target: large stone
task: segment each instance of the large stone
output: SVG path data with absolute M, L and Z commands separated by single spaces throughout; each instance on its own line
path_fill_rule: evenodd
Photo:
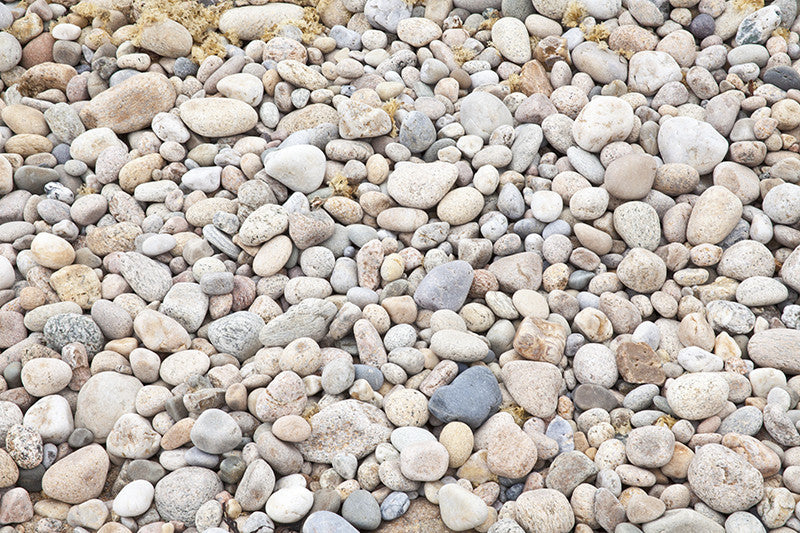
M 214 471 L 194 466 L 178 468 L 160 480 L 155 486 L 155 505 L 161 518 L 166 521 L 173 520 L 182 522 L 190 526 L 194 525 L 197 511 L 203 504 L 212 499 L 223 490 L 223 485 Z
M 388 442 L 393 428 L 383 411 L 369 404 L 350 399 L 334 403 L 311 417 L 312 435 L 306 440 L 295 445 L 307 461 L 322 463 L 331 463 L 334 457 L 341 453 L 351 453 L 360 459 L 372 452 L 380 443 Z
M 137 378 L 113 372 L 101 372 L 91 377 L 83 386 L 78 394 L 75 415 L 75 426 L 89 429 L 93 434 L 96 441 L 103 442 L 112 429 L 116 420 L 126 413 L 136 413 L 135 404 L 137 394 L 143 385 Z
M 665 163 L 683 163 L 692 166 L 702 175 L 711 172 L 718 163 L 722 162 L 728 150 L 728 142 L 711 124 L 686 116 L 681 116 L 668 119 L 661 126 L 658 133 L 658 145 L 661 156 Z
M 473 92 L 462 100 L 460 111 L 460 121 L 467 134 L 480 136 L 486 141 L 494 130 L 503 125 L 513 126 L 513 118 L 510 111 L 500 99 L 487 92 Z
M 456 377 L 450 384 L 437 388 L 428 402 L 428 408 L 431 414 L 443 422 L 462 421 L 474 429 L 481 426 L 485 420 L 495 413 L 501 404 L 502 398 L 496 378 L 487 367 L 476 366 L 468 368 Z
M 715 511 L 728 514 L 737 511 L 744 511 L 758 503 L 764 494 L 763 478 L 760 472 L 741 455 L 719 444 L 707 444 L 698 448 L 688 470 L 688 481 L 695 494 Z
M 429 209 L 437 205 L 454 184 L 458 176 L 458 168 L 452 164 L 439 161 L 431 163 L 423 163 L 399 162 L 395 164 L 394 170 L 389 176 L 387 183 L 388 192 L 401 206 L 422 209 Z
M 303 8 L 297 5 L 284 3 L 270 3 L 263 5 L 239 7 L 225 11 L 219 19 L 219 30 L 224 33 L 231 33 L 246 41 L 261 39 L 266 30 L 280 22 L 287 20 L 299 20 L 303 18 Z
M 264 169 L 268 175 L 274 178 L 292 190 L 307 194 L 313 192 L 321 186 L 325 173 L 325 155 L 317 146 L 307 145 L 295 145 L 272 152 L 266 157 Z
M 180 105 L 180 118 L 195 133 L 208 137 L 226 137 L 244 133 L 254 128 L 258 122 L 258 114 L 254 109 L 243 101 L 227 98 L 204 98 L 200 99 L 190 99 Z
M 421 308 L 434 310 L 445 309 L 457 311 L 461 308 L 466 300 L 474 276 L 472 267 L 466 261 L 456 260 L 437 266 L 430 270 L 420 283 L 414 294 L 415 301 Z
M 87 102 L 80 112 L 80 117 L 87 128 L 109 128 L 119 134 L 128 133 L 149 127 L 156 114 L 169 111 L 173 107 L 177 95 L 171 82 L 161 73 L 143 73 L 134 76 L 102 92 Z
M 800 330 L 781 328 L 777 329 L 770 329 L 759 332 L 752 336 L 748 342 L 747 351 L 749 357 L 757 366 L 765 368 L 774 368 L 790 374 L 800 374 L 800 360 L 797 356 L 800 351 Z
M 79 504 L 100 495 L 104 487 L 110 463 L 106 451 L 96 443 L 82 448 L 70 454 L 53 464 L 44 474 L 42 481 L 42 490 L 45 495 L 56 500 L 72 504 Z

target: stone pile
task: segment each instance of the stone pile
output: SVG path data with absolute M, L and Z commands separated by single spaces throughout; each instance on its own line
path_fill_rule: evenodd
M 323 0 L 300 4 L 179 0 L 37 0 L 0 4 L 0 527 L 0 533 L 222 533 L 325 532 L 631 533 L 800 531 L 800 22 L 791 0 L 501 0 Z

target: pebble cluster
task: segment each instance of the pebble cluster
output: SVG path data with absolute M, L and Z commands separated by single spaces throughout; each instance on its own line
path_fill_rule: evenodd
M 266 533 L 443 532 L 516 533 L 663 532 L 744 533 L 800 531 L 800 18 L 792 0 L 573 0 L 322 0 L 315 2 L 152 0 L 38 0 L 0 5 L 0 533 Z

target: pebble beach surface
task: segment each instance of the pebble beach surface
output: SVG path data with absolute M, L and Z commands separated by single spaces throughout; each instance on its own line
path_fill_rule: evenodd
M 519 0 L 321 0 L 296 4 L 253 0 L 37 0 L 0 4 L 0 533 L 416 533 L 475 531 L 481 533 L 744 533 L 800 531 L 800 20 L 793 0 Z

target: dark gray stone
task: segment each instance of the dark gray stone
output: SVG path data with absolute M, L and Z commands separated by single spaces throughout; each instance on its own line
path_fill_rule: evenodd
M 789 66 L 777 66 L 766 71 L 763 76 L 764 83 L 771 84 L 785 91 L 792 89 L 800 89 L 800 74 L 793 68 Z
M 472 267 L 466 261 L 456 260 L 435 267 L 429 271 L 417 288 L 414 294 L 414 299 L 420 307 L 432 310 L 447 309 L 458 311 L 464 304 L 474 277 Z
M 445 423 L 458 420 L 463 422 L 475 429 L 499 409 L 502 398 L 497 381 L 493 373 L 486 367 L 470 367 L 457 376 L 449 385 L 443 386 L 436 390 L 430 399 L 428 406 L 430 413 L 438 419 Z

